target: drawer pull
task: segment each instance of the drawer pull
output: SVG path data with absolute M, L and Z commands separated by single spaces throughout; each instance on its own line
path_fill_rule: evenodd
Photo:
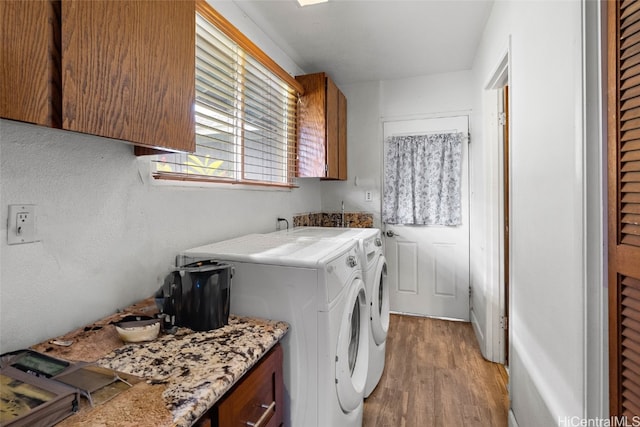
M 263 427 L 271 418 L 275 410 L 276 402 L 274 401 L 269 405 L 262 404 L 261 407 L 266 409 L 265 411 L 261 416 L 256 423 L 254 423 L 247 421 L 246 424 L 247 426 L 256 427 Z

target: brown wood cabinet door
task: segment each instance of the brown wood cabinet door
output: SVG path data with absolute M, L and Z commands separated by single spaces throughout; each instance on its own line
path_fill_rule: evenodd
M 60 2 L 48 0 L 18 1 L 10 1 L 2 0 L 0 4 L 0 33 L 2 38 L 0 57 L 0 117 L 54 127 L 61 127 L 61 106 L 59 61 L 60 57 Z
M 327 78 L 326 81 L 326 157 L 327 169 L 326 178 L 337 179 L 339 175 L 338 135 L 339 119 L 338 105 L 339 91 L 336 85 L 331 79 Z
M 303 86 L 305 91 L 298 106 L 298 177 L 318 177 L 328 179 L 347 179 L 346 152 L 347 148 L 346 98 L 333 81 L 324 73 L 309 74 L 295 77 Z
M 326 113 L 327 98 L 325 85 L 326 77 L 324 73 L 309 74 L 295 77 L 301 83 L 305 91 L 298 104 L 298 145 L 297 149 L 298 165 L 298 177 L 326 177 L 325 167 L 326 163 L 326 128 L 327 124 Z
M 129 141 L 142 146 L 166 148 L 181 151 L 195 151 L 195 1 L 157 1 L 149 0 L 123 1 L 95 0 L 90 2 L 81 0 L 63 0 L 62 5 L 62 50 L 63 128 L 70 130 Z
M 608 226 L 609 242 L 608 255 L 610 373 L 610 412 L 612 416 L 626 415 L 630 417 L 640 415 L 640 1 L 609 1 L 608 3 L 608 146 Z
M 218 405 L 218 418 L 213 424 L 217 426 L 224 427 L 254 425 L 264 427 L 277 427 L 283 425 L 284 405 L 282 366 L 283 356 L 281 344 L 277 344 L 275 348 L 270 351 L 226 396 Z
M 340 90 L 338 93 L 338 115 L 339 119 L 338 128 L 338 174 L 337 178 L 340 180 L 347 180 L 348 177 L 347 172 L 347 101 L 345 96 Z

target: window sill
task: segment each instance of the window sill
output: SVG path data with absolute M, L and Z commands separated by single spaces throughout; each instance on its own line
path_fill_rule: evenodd
M 142 156 L 137 158 L 138 173 L 142 182 L 151 186 L 166 187 L 198 188 L 205 189 L 244 190 L 255 191 L 284 191 L 289 192 L 295 188 L 299 188 L 299 185 L 295 183 L 291 184 L 284 184 L 276 185 L 267 183 L 251 182 L 243 182 L 223 180 L 201 180 L 185 177 L 184 179 L 177 177 L 167 177 L 155 178 L 159 174 L 155 170 L 149 157 Z
M 211 180 L 181 176 L 169 176 L 152 173 L 150 178 L 152 185 L 163 186 L 183 187 L 200 188 L 240 190 L 281 191 L 290 191 L 294 188 L 298 188 L 298 185 L 280 184 L 274 184 L 258 182 L 248 182 L 221 180 Z

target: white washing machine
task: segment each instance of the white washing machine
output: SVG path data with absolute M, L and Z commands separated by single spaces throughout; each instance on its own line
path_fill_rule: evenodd
M 389 323 L 389 294 L 387 282 L 387 270 L 382 243 L 381 230 L 374 228 L 348 228 L 326 227 L 296 227 L 292 229 L 278 231 L 271 234 L 306 239 L 321 239 L 354 240 L 358 242 L 358 250 L 361 262 L 365 284 L 366 294 L 369 311 L 369 355 L 369 365 L 365 390 L 365 397 L 368 397 L 377 385 L 383 373 L 385 361 L 386 341 Z
M 285 413 L 285 425 L 299 427 L 342 427 L 361 426 L 364 394 L 368 364 L 367 304 L 356 242 L 331 240 L 306 241 L 279 236 L 253 234 L 184 251 L 177 259 L 182 264 L 204 259 L 219 259 L 231 263 L 235 269 L 231 293 L 231 313 L 287 321 L 291 328 L 282 341 L 284 353 Z

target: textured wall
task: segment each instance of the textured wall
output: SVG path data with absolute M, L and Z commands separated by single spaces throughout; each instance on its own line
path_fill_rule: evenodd
M 305 180 L 297 190 L 256 190 L 222 187 L 180 186 L 156 184 L 150 176 L 148 159 L 134 157 L 132 146 L 112 140 L 3 120 L 0 124 L 1 142 L 0 208 L 2 223 L 0 246 L 0 351 L 4 352 L 33 344 L 39 340 L 56 335 L 105 315 L 138 299 L 151 295 L 170 268 L 178 251 L 241 234 L 276 230 L 276 217 L 292 218 L 293 213 L 320 209 L 319 180 Z M 8 204 L 37 204 L 36 218 L 40 242 L 10 246 L 6 243 Z

